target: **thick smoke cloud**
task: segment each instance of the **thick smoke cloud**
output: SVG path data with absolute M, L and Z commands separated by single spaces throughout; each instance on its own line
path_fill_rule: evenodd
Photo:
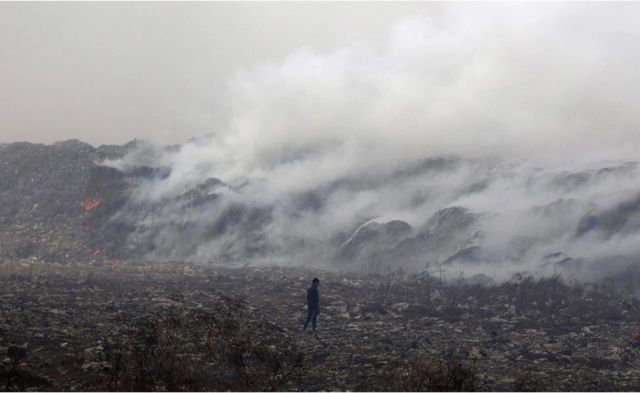
M 230 260 L 368 267 L 376 260 L 421 269 L 426 261 L 494 275 L 513 269 L 552 270 L 571 265 L 574 273 L 588 276 L 599 266 L 631 261 L 638 252 L 634 200 L 638 198 L 637 150 L 640 145 L 636 108 L 640 101 L 637 72 L 640 66 L 640 51 L 635 49 L 640 35 L 636 22 L 640 10 L 636 4 L 541 4 L 453 5 L 437 19 L 419 16 L 400 21 L 391 32 L 384 50 L 352 45 L 325 54 L 304 47 L 278 63 L 263 63 L 239 72 L 229 83 L 230 120 L 226 127 L 172 149 L 144 145 L 120 161 L 106 163 L 127 172 L 142 165 L 162 169 L 163 175 L 151 177 L 134 187 L 132 202 L 119 219 L 135 219 L 137 228 L 131 239 L 132 247 L 151 242 L 146 255 L 152 259 Z

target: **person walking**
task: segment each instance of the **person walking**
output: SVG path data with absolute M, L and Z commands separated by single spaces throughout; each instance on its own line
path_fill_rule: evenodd
M 313 278 L 312 282 L 312 286 L 307 290 L 307 317 L 305 321 L 303 330 L 307 329 L 309 322 L 311 322 L 313 331 L 317 330 L 316 329 L 316 323 L 318 315 L 319 309 L 319 293 L 318 288 L 320 282 L 318 278 Z

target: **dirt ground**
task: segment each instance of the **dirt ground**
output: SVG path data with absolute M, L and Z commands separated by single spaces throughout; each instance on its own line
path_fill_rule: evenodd
M 1 390 L 129 390 L 138 387 L 144 390 L 386 390 L 596 390 L 640 390 L 640 349 L 632 349 L 632 340 L 640 324 L 638 303 L 633 297 L 618 293 L 605 285 L 569 285 L 558 277 L 539 279 L 517 274 L 507 282 L 495 284 L 444 278 L 436 274 L 408 276 L 398 271 L 373 276 L 292 268 L 218 268 L 178 263 L 111 262 L 96 264 L 56 264 L 26 261 L 5 261 L 0 264 L 0 330 Z M 211 342 L 208 364 L 197 351 L 203 336 L 188 342 L 201 322 L 194 315 L 215 315 L 222 301 L 237 305 L 235 333 L 218 330 Z M 142 356 L 134 339 L 151 326 L 160 327 L 156 336 L 145 344 L 156 353 L 174 342 L 171 354 L 196 368 L 189 380 L 180 368 L 167 378 L 167 365 Z M 305 312 L 305 292 L 313 277 L 319 277 L 321 310 L 316 333 L 301 330 Z M 219 378 L 202 379 L 200 365 L 207 363 L 211 369 L 226 370 L 239 361 L 231 355 L 217 356 L 237 347 L 245 336 L 261 337 L 251 342 L 253 347 L 238 350 L 241 365 Z M 169 340 L 166 322 L 172 319 L 178 327 Z M 141 379 L 135 367 L 145 368 L 146 379 Z M 223 342 L 234 333 L 233 344 Z M 271 355 L 258 355 L 261 347 Z

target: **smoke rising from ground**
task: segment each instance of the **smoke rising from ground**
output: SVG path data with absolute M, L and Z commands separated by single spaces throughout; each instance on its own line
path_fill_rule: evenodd
M 165 171 L 134 187 L 132 201 L 119 220 L 137 220 L 131 246 L 152 242 L 146 257 L 153 259 L 223 260 L 369 267 L 375 262 L 421 269 L 427 261 L 495 275 L 510 269 L 554 270 L 569 264 L 576 271 L 594 272 L 595 266 L 630 261 L 639 253 L 635 201 L 638 197 L 637 149 L 640 145 L 636 108 L 640 101 L 636 70 L 640 68 L 638 4 L 455 4 L 437 19 L 419 16 L 400 21 L 390 32 L 386 47 L 380 51 L 363 45 L 345 47 L 326 54 L 304 47 L 277 63 L 262 63 L 237 73 L 229 84 L 230 120 L 226 127 L 172 149 L 143 145 L 122 160 L 107 164 L 126 171 L 144 165 Z

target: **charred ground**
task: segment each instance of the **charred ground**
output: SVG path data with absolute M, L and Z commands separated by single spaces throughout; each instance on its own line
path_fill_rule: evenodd
M 459 277 L 442 277 L 434 270 L 415 276 L 392 270 L 383 275 L 360 275 L 306 270 L 298 268 L 215 268 L 179 263 L 60 264 L 22 261 L 0 263 L 0 354 L 3 360 L 0 388 L 4 390 L 36 389 L 45 390 L 503 390 L 635 390 L 640 386 L 640 355 L 629 345 L 640 321 L 639 302 L 608 280 L 595 285 L 569 285 L 557 277 L 538 279 L 518 274 L 505 283 L 480 282 Z M 301 331 L 306 287 L 313 276 L 321 277 L 321 311 L 318 336 Z M 625 276 L 639 276 L 637 271 L 628 271 Z

